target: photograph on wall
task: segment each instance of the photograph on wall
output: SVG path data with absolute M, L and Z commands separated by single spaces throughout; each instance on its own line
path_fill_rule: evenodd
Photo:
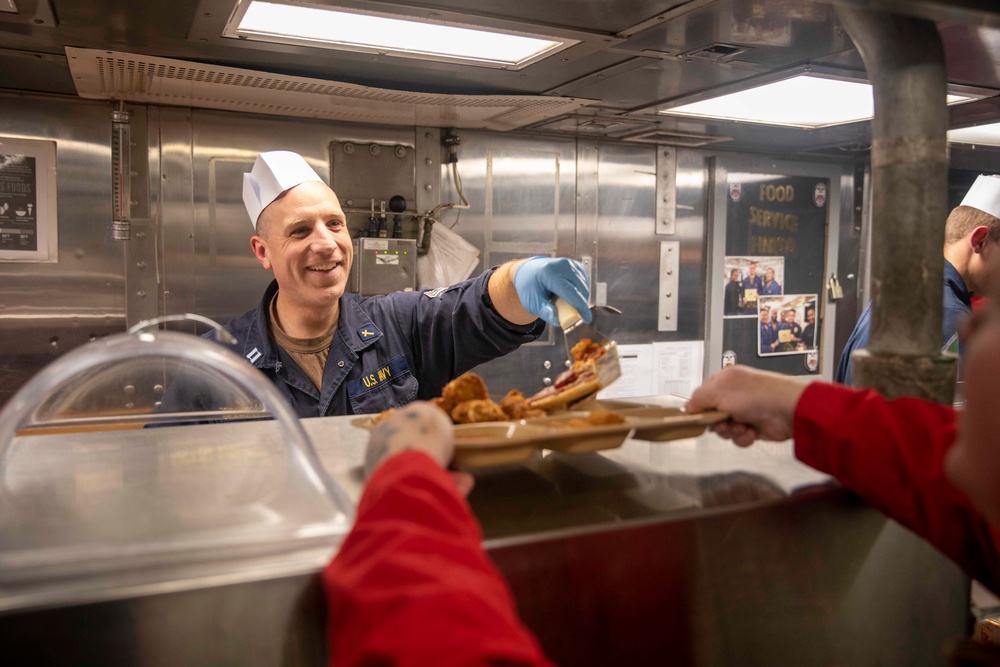
M 762 296 L 759 300 L 758 329 L 758 356 L 803 354 L 816 349 L 816 308 L 819 296 L 815 294 L 797 295 Z
M 779 295 L 783 294 L 784 274 L 784 258 L 779 256 L 727 256 L 724 263 L 726 280 L 723 298 L 724 317 L 756 317 L 758 313 L 758 302 L 761 297 Z
M 27 262 L 55 262 L 57 258 L 57 244 L 55 194 L 55 142 L 0 138 L 0 261 Z

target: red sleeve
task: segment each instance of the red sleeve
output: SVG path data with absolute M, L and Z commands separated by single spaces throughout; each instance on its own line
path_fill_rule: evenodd
M 943 469 L 944 456 L 955 440 L 956 414 L 952 408 L 912 398 L 901 398 L 889 402 L 873 391 L 859 391 L 839 385 L 813 383 L 804 392 L 796 408 L 793 429 L 796 456 L 803 462 L 838 479 L 843 485 L 859 494 L 870 504 L 920 535 L 996 592 L 1000 588 L 1000 565 L 995 534 L 965 495 L 946 479 Z
M 482 536 L 477 522 L 447 473 L 426 454 L 410 451 L 395 456 L 383 463 L 369 481 L 359 505 L 356 523 L 331 564 L 322 572 L 329 614 L 330 665 L 345 666 L 381 664 L 406 665 L 550 665 L 534 636 L 520 623 L 510 590 L 481 547 Z

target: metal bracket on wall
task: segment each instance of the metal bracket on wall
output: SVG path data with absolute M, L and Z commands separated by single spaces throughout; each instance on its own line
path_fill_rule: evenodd
M 149 219 L 133 218 L 130 222 L 131 233 L 129 241 L 124 244 L 126 303 L 126 324 L 130 326 L 144 320 L 151 319 L 159 315 L 159 297 L 160 283 L 158 275 L 156 221 Z
M 587 275 L 588 282 L 592 287 L 594 283 L 594 264 L 592 256 L 588 255 L 580 255 L 580 261 Z M 593 296 L 591 300 L 593 301 Z
M 680 241 L 660 241 L 659 289 L 657 331 L 678 331 L 677 319 L 678 315 L 679 285 Z
M 676 212 L 676 184 L 677 156 L 675 148 L 658 146 L 656 156 L 656 210 L 655 233 L 659 235 L 671 235 L 675 234 Z
M 441 164 L 442 160 L 441 133 L 440 128 L 424 127 L 417 127 L 415 131 L 415 167 L 414 176 L 416 180 L 415 185 L 415 208 L 418 213 L 425 213 L 433 209 L 441 203 L 442 171 Z
M 155 317 L 161 314 L 161 293 L 164 288 L 161 283 L 157 221 L 150 213 L 150 157 L 148 108 L 140 105 L 129 109 L 129 119 L 128 146 L 124 147 L 126 157 L 119 166 L 121 173 L 120 194 L 127 195 L 128 221 L 118 229 L 124 243 L 126 308 L 126 325 L 132 325 L 142 320 Z

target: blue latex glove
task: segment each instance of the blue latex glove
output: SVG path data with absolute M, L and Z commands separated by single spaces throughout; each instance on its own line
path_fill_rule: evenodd
M 590 290 L 588 277 L 581 263 L 568 258 L 553 258 L 541 256 L 536 256 L 528 259 L 518 268 L 513 277 L 513 283 L 521 303 L 528 312 L 541 318 L 554 326 L 559 326 L 558 315 L 552 300 L 556 297 L 561 297 L 578 311 L 582 319 L 589 324 L 593 318 L 588 302 Z

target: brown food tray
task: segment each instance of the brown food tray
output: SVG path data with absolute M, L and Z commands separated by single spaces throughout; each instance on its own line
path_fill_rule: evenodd
M 537 419 L 456 425 L 454 429 L 456 444 L 454 463 L 461 467 L 476 467 L 523 462 L 530 459 L 537 449 L 546 449 L 571 453 L 582 453 L 619 447 L 628 437 L 655 442 L 661 442 L 699 436 L 710 424 L 726 419 L 725 413 L 711 412 L 689 415 L 679 408 L 672 408 L 627 404 L 628 407 L 613 406 L 625 419 L 623 423 L 600 426 L 570 426 L 569 421 L 586 419 L 591 411 L 573 410 Z M 371 416 L 352 420 L 352 425 L 364 428 L 372 427 Z

